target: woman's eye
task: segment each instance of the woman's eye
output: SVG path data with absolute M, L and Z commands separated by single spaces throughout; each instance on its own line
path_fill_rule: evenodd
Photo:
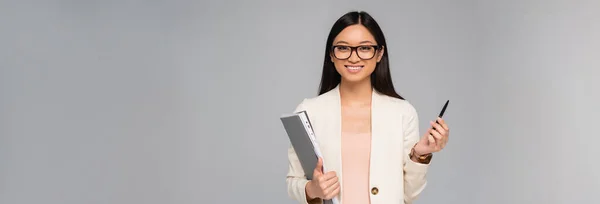
M 338 50 L 342 51 L 346 51 L 350 50 L 350 48 L 346 46 L 338 46 Z
M 371 49 L 371 47 L 367 46 L 363 46 L 359 47 L 359 50 L 362 51 L 370 51 Z

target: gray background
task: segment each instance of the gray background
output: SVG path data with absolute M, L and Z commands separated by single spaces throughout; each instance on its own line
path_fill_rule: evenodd
M 599 87 L 600 43 L 600 1 L 490 1 L 485 0 L 375 1 L 237 1 L 0 1 L 0 204 L 50 203 L 55 204 L 132 203 L 295 203 L 286 196 L 287 138 L 277 116 L 292 111 L 303 98 L 315 96 L 320 76 L 324 44 L 331 25 L 340 15 L 351 10 L 367 10 L 379 21 L 387 37 L 395 86 L 419 111 L 421 132 L 436 115 L 446 99 L 452 100 L 445 116 L 452 129 L 450 145 L 435 157 L 429 175 L 429 186 L 416 203 L 598 203 L 600 188 L 598 115 L 599 94 L 593 90 Z

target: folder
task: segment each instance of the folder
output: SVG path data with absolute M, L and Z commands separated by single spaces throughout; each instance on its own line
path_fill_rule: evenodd
M 297 155 L 303 169 L 308 180 L 312 180 L 313 172 L 318 161 L 318 157 L 322 157 L 322 155 L 308 116 L 307 111 L 301 111 L 294 114 L 284 115 L 280 117 L 282 123 L 290 141 Z M 339 203 L 337 197 L 335 197 L 330 201 L 325 199 L 324 203 L 330 203 L 337 204 Z M 324 164 L 323 166 L 323 172 L 327 172 Z

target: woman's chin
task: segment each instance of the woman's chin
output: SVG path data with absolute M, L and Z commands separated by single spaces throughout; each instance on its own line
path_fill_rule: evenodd
M 349 75 L 342 76 L 342 81 L 346 82 L 347 83 L 359 83 L 364 82 L 369 80 L 369 76 L 362 76 L 356 75 L 350 74 L 352 75 L 347 76 Z

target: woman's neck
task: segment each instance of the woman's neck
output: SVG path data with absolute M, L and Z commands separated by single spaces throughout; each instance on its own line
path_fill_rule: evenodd
M 365 80 L 360 82 L 354 83 L 350 83 L 342 81 L 339 88 L 341 101 L 343 105 L 352 105 L 350 106 L 358 105 L 370 105 L 373 89 L 370 80 Z

